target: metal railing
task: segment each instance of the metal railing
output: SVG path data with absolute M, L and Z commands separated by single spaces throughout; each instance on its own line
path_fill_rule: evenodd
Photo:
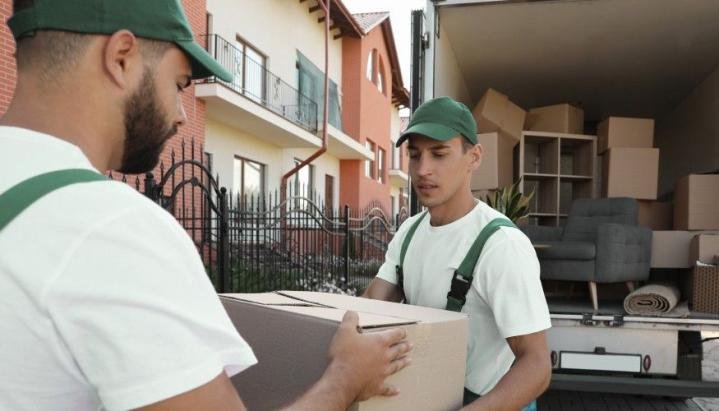
M 263 63 L 253 59 L 235 45 L 216 34 L 203 36 L 208 51 L 220 64 L 233 74 L 233 81 L 227 82 L 215 77 L 210 77 L 200 81 L 204 83 L 220 83 L 227 87 L 314 134 L 318 132 L 318 107 L 317 103 L 268 70 Z
M 154 172 L 141 176 L 110 175 L 111 178 L 127 182 L 173 215 L 191 237 L 218 292 L 260 292 L 284 289 L 335 292 L 354 294 L 362 291 L 376 274 L 383 261 L 388 246 L 398 226 L 409 216 L 405 207 L 395 216 L 389 217 L 379 201 L 372 202 L 363 209 L 352 210 L 347 206 L 335 210 L 310 188 L 292 184 L 287 197 L 283 202 L 277 192 L 241 196 L 228 191 L 220 183 L 219 176 L 213 176 L 212 163 L 205 157 L 203 146 L 182 142 L 180 152 L 171 151 L 169 163 L 161 163 Z

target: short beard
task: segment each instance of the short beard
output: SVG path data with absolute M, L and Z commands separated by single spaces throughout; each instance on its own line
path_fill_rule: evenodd
M 146 68 L 141 83 L 137 90 L 129 97 L 125 104 L 124 124 L 125 128 L 125 138 L 123 146 L 123 156 L 121 166 L 118 171 L 128 174 L 137 174 L 150 171 L 158 164 L 160 155 L 163 150 L 165 142 L 177 132 L 177 126 L 166 121 L 168 117 L 158 103 L 157 95 L 153 79 L 154 71 Z

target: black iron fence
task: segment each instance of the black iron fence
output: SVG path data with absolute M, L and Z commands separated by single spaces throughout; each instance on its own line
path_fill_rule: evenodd
M 204 36 L 208 51 L 219 63 L 233 74 L 233 82 L 226 82 L 214 77 L 210 77 L 201 81 L 208 83 L 220 83 L 240 94 L 294 123 L 313 133 L 317 133 L 318 127 L 318 107 L 316 102 L 296 89 L 265 68 L 265 59 L 257 53 L 251 55 L 243 50 L 241 44 L 234 44 L 217 35 L 216 34 Z
M 183 144 L 180 154 L 171 153 L 169 167 L 162 163 L 156 171 L 160 176 L 150 173 L 142 177 L 135 177 L 128 182 L 175 216 L 192 238 L 202 258 L 208 273 L 218 292 L 260 292 L 284 289 L 355 293 L 362 291 L 376 274 L 383 261 L 388 244 L 396 228 L 409 215 L 404 208 L 390 219 L 378 203 L 361 210 L 353 210 L 346 206 L 339 209 L 332 208 L 305 187 L 289 186 L 287 198 L 283 200 L 279 192 L 243 196 L 231 193 L 219 185 L 219 177 L 212 175 L 211 166 L 201 147 Z M 127 176 L 116 176 L 127 181 Z

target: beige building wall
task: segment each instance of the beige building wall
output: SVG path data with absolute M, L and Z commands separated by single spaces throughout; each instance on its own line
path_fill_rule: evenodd
M 298 50 L 313 62 L 320 70 L 324 71 L 324 23 L 318 23 L 321 12 L 309 13 L 309 8 L 312 4 L 286 0 L 248 0 L 240 2 L 235 0 L 207 0 L 208 13 L 212 14 L 212 32 L 232 42 L 238 35 L 267 56 L 267 68 L 273 73 L 296 89 L 298 84 L 296 58 Z M 342 39 L 334 40 L 331 32 L 329 47 L 329 76 L 341 88 L 342 58 Z
M 655 134 L 655 146 L 660 149 L 660 171 L 659 192 L 660 196 L 673 190 L 675 181 L 685 175 L 692 173 L 699 173 L 719 170 L 719 69 L 717 69 L 702 82 L 669 114 L 661 119 L 657 119 Z

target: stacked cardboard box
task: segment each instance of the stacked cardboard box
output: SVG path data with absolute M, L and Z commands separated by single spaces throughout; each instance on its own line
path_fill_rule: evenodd
M 471 183 L 471 189 L 475 192 L 483 190 L 495 190 L 512 184 L 514 179 L 513 154 L 517 141 L 506 133 L 500 131 L 492 133 L 478 134 L 478 140 L 483 149 L 482 161 L 479 168 L 473 173 Z
M 396 397 L 375 398 L 354 404 L 349 410 L 362 411 L 413 409 L 449 410 L 460 408 L 462 404 L 465 370 L 467 331 L 467 315 L 448 311 L 325 293 L 284 291 L 264 294 L 227 294 L 221 296 L 221 300 L 233 323 L 245 340 L 249 343 L 258 359 L 258 364 L 234 377 L 233 382 L 248 409 L 277 409 L 293 400 L 319 379 L 327 365 L 327 352 L 333 336 L 345 312 L 350 309 L 359 313 L 361 332 L 371 332 L 389 327 L 404 327 L 414 347 L 411 355 L 412 364 L 386 380 L 402 392 Z
M 583 134 L 584 128 L 584 112 L 582 109 L 569 104 L 559 104 L 531 109 L 527 114 L 524 126 L 525 130 L 563 133 L 574 134 Z
M 645 200 L 656 200 L 657 192 L 659 161 L 659 150 L 653 147 L 653 140 L 654 122 L 650 119 L 639 119 L 615 117 L 610 117 L 598 125 L 598 152 L 602 154 L 602 192 L 604 197 L 629 197 Z
M 511 102 L 507 96 L 495 90 L 490 88 L 485 93 L 482 98 L 473 110 L 473 114 L 477 123 L 479 133 L 503 132 L 517 140 L 521 139 L 521 133 L 524 125 L 526 113 L 523 109 Z
M 675 205 L 674 210 L 674 229 L 681 230 L 715 230 L 719 229 L 719 188 L 719 175 L 701 175 L 693 174 L 684 177 L 678 180 L 675 185 L 674 200 Z
M 638 200 L 638 224 L 644 226 L 656 231 L 665 230 L 672 230 L 673 226 L 673 206 L 671 202 L 663 202 L 647 200 Z
M 690 250 L 690 258 L 694 265 L 690 279 L 689 296 L 688 300 L 692 309 L 696 311 L 710 313 L 719 314 L 719 235 L 705 234 L 696 235 L 692 240 Z

